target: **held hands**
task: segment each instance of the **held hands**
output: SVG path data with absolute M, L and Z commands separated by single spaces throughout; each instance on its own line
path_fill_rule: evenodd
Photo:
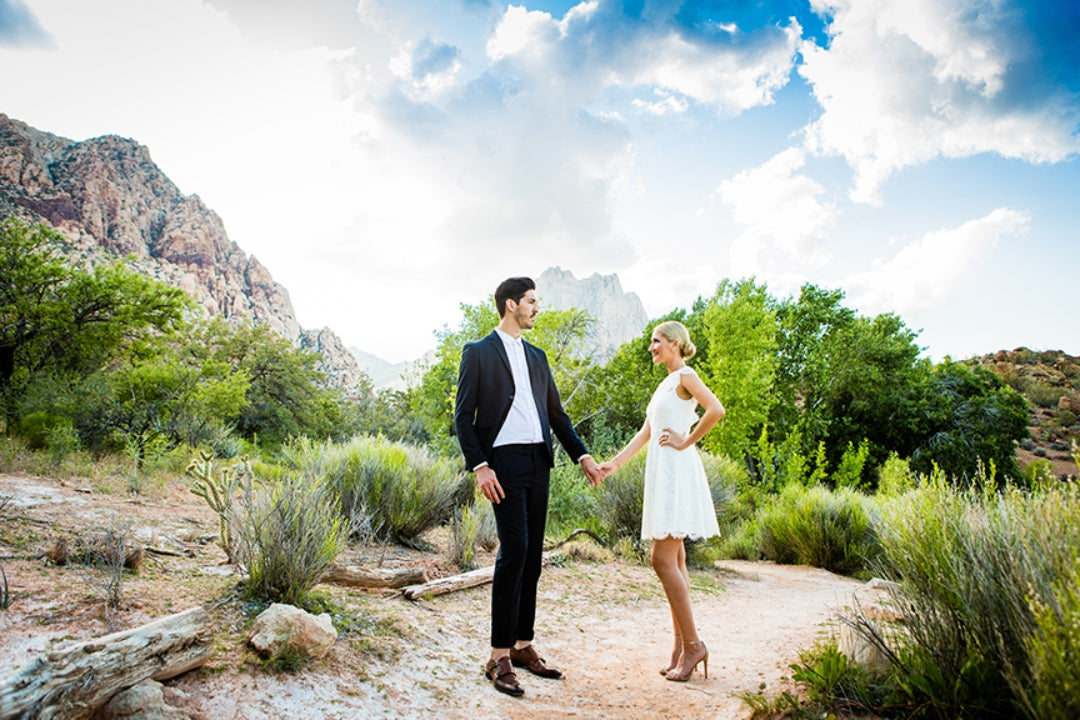
M 476 474 L 477 484 L 484 497 L 495 504 L 499 504 L 505 495 L 493 469 L 489 465 L 485 465 L 476 469 Z
M 602 473 L 600 468 L 590 456 L 582 458 L 581 465 L 582 470 L 588 479 L 591 485 L 596 486 L 600 484 L 606 476 Z
M 616 467 L 613 461 L 608 461 L 600 464 L 599 468 L 605 479 L 615 472 L 617 468 Z

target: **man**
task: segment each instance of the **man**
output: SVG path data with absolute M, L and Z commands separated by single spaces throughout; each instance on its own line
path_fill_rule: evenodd
M 461 359 L 455 410 L 455 429 L 469 470 L 474 471 L 479 489 L 493 505 L 500 545 L 495 565 L 491 605 L 491 655 L 484 672 L 499 691 L 516 697 L 525 694 L 512 667 L 524 667 L 540 677 L 558 679 L 563 673 L 546 665 L 532 644 L 538 579 L 541 573 L 550 470 L 554 465 L 552 431 L 595 486 L 604 478 L 575 431 L 562 406 L 544 351 L 521 340 L 522 331 L 532 328 L 539 309 L 534 282 L 526 277 L 505 279 L 494 292 L 500 319 L 499 326 L 483 339 L 465 345 Z

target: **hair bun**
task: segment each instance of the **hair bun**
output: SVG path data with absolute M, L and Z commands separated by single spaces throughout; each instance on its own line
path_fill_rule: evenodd
M 692 358 L 696 353 L 696 347 L 692 341 L 687 341 L 682 347 L 682 353 L 683 358 L 688 359 Z

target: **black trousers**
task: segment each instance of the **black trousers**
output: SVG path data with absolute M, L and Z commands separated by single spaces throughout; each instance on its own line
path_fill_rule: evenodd
M 550 478 L 549 458 L 544 444 L 495 446 L 490 457 L 490 463 L 505 494 L 500 503 L 493 505 L 500 546 L 495 563 L 491 605 L 491 646 L 497 648 L 511 647 L 518 641 L 532 641 L 534 634 L 537 586 L 541 571 Z

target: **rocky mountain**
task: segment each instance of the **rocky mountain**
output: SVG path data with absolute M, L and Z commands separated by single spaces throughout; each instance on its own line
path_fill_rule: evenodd
M 207 313 L 234 321 L 265 324 L 298 346 L 320 354 L 319 369 L 326 373 L 328 385 L 353 392 L 361 385 L 362 373 L 355 359 L 331 329 L 307 330 L 299 325 L 287 290 L 274 280 L 267 269 L 228 238 L 222 220 L 195 195 L 183 195 L 153 162 L 147 148 L 122 137 L 106 136 L 79 142 L 56 136 L 0 114 L 0 216 L 16 215 L 29 222 L 46 222 L 69 238 L 72 260 L 93 265 L 133 255 L 132 268 L 187 291 Z
M 602 275 L 595 273 L 587 278 L 579 280 L 570 272 L 557 267 L 550 267 L 536 279 L 537 293 L 541 301 L 541 306 L 557 310 L 576 308 L 587 311 L 595 320 L 587 337 L 587 345 L 593 349 L 592 357 L 600 363 L 611 358 L 620 345 L 638 336 L 644 331 L 649 320 L 640 298 L 634 293 L 624 292 L 617 275 Z

